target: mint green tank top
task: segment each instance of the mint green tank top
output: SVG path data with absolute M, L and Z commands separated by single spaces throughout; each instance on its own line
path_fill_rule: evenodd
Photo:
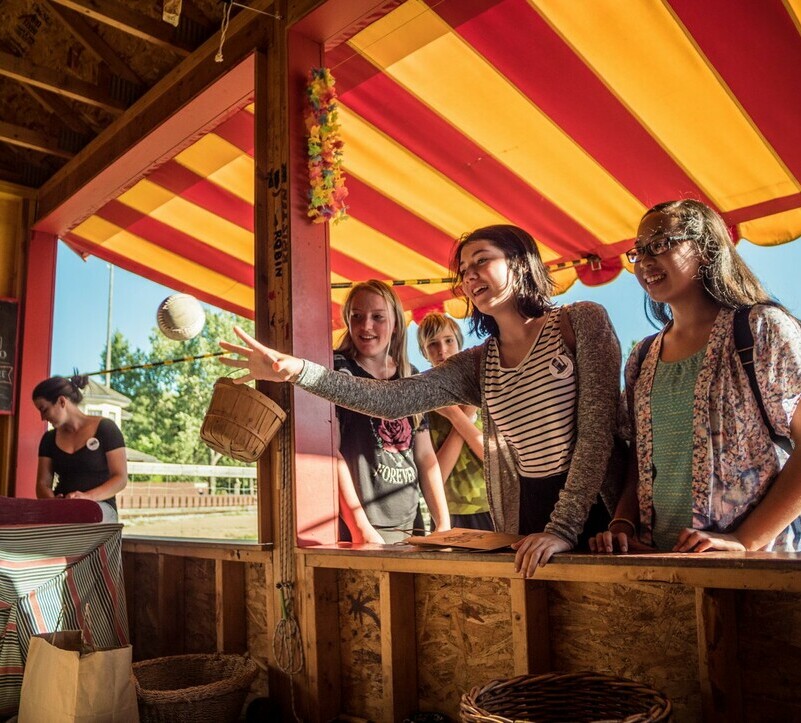
M 651 409 L 653 429 L 653 460 L 655 471 L 653 490 L 654 521 L 653 528 L 653 540 L 659 550 L 669 551 L 673 548 L 682 529 L 692 526 L 692 461 L 693 439 L 693 401 L 695 384 L 706 351 L 705 347 L 691 357 L 675 362 L 658 361 L 651 392 Z

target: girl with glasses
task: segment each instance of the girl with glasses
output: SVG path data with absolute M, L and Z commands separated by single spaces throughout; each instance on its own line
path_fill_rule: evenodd
M 598 535 L 590 547 L 601 552 L 646 548 L 682 552 L 714 550 L 801 550 L 798 519 L 801 512 L 801 459 L 795 449 L 801 437 L 801 333 L 798 322 L 769 296 L 735 250 L 724 220 L 705 204 L 691 199 L 660 204 L 647 211 L 640 223 L 635 247 L 627 254 L 647 295 L 647 314 L 664 326 L 659 334 L 644 340 L 632 351 L 625 369 L 627 405 L 634 443 L 626 488 L 607 532 Z
M 247 346 L 221 342 L 223 349 L 241 355 L 243 359 L 223 358 L 227 365 L 248 370 L 240 380 L 260 379 L 290 381 L 337 404 L 385 418 L 395 418 L 456 404 L 480 406 L 483 423 L 485 476 L 492 520 L 497 531 L 527 535 L 516 545 L 515 567 L 529 577 L 555 553 L 569 550 L 577 544 L 586 524 L 596 529 L 610 519 L 599 500 L 599 491 L 612 507 L 618 492 L 604 485 L 613 447 L 619 389 L 620 349 L 604 308 L 584 301 L 561 309 L 551 302 L 553 283 L 530 234 L 515 226 L 499 225 L 482 228 L 460 238 L 451 261 L 470 313 L 473 329 L 489 337 L 482 346 L 457 353 L 425 373 L 394 381 L 356 379 L 329 371 L 318 365 L 268 349 L 239 330 L 235 331 Z

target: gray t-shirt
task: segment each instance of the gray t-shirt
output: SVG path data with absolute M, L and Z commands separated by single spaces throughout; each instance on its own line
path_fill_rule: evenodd
M 426 425 L 414 429 L 413 417 L 405 417 L 394 421 L 369 416 L 338 406 L 336 411 L 340 426 L 340 451 L 348 466 L 363 508 L 370 523 L 388 543 L 400 541 L 410 534 L 416 517 L 420 495 L 418 472 L 414 458 L 414 435 Z M 336 354 L 334 358 L 334 367 L 337 371 L 368 379 L 374 378 L 352 359 Z

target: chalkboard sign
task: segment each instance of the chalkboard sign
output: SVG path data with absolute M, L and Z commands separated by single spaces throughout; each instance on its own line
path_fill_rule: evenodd
M 14 397 L 14 378 L 16 354 L 18 309 L 18 304 L 16 300 L 0 298 L 0 414 L 12 414 Z

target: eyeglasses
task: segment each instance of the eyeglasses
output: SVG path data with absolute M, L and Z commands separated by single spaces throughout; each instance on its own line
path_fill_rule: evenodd
M 637 246 L 625 252 L 625 254 L 630 263 L 640 263 L 646 255 L 653 257 L 661 255 L 665 253 L 675 246 L 684 241 L 689 240 L 688 237 L 678 237 L 660 236 L 648 243 Z

